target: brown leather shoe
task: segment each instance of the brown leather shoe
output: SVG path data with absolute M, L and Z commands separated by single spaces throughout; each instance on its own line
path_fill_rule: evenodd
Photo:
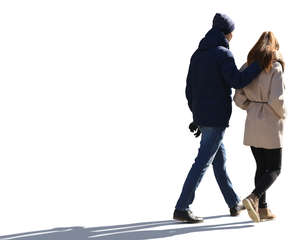
M 256 195 L 252 193 L 248 197 L 243 200 L 243 204 L 247 210 L 248 212 L 249 217 L 255 222 L 260 222 L 260 218 L 258 210 L 259 199 Z
M 261 221 L 263 221 L 272 220 L 276 218 L 276 216 L 272 213 L 270 209 L 266 208 L 259 208 L 258 210 Z

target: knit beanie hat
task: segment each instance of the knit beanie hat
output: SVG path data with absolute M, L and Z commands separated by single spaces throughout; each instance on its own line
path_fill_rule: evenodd
M 217 28 L 226 35 L 226 34 L 230 33 L 234 30 L 235 26 L 233 21 L 226 15 L 224 14 L 216 13 L 213 20 L 213 27 Z

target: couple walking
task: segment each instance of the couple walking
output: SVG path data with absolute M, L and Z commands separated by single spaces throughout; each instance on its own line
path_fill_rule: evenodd
M 196 137 L 202 134 L 198 154 L 185 180 L 181 194 L 177 202 L 173 216 L 175 220 L 192 223 L 203 222 L 202 218 L 194 216 L 189 207 L 193 202 L 196 190 L 208 167 L 212 163 L 215 177 L 232 216 L 237 216 L 242 210 L 246 208 L 251 219 L 256 222 L 276 218 L 267 206 L 266 197 L 266 191 L 274 182 L 280 173 L 281 167 L 283 122 L 285 118 L 285 110 L 283 97 L 284 87 L 282 76 L 284 69 L 284 63 L 279 52 L 279 44 L 272 32 L 264 32 L 249 53 L 246 62 L 239 71 L 235 64 L 234 58 L 229 49 L 229 45 L 234 27 L 234 23 L 227 15 L 217 13 L 213 20 L 213 26 L 201 41 L 197 50 L 192 55 L 187 78 L 186 93 L 189 107 L 193 114 L 193 121 L 190 125 L 190 130 L 195 133 Z M 247 111 L 247 116 L 244 135 L 244 144 L 250 147 L 257 165 L 255 177 L 255 188 L 248 197 L 241 201 L 233 189 L 232 184 L 226 171 L 226 154 L 222 140 L 230 118 L 232 110 L 231 88 L 235 88 L 234 102 L 239 107 Z

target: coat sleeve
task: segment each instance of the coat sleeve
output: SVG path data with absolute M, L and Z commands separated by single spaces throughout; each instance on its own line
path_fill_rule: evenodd
M 248 106 L 249 106 L 250 102 L 247 98 L 245 94 L 243 89 L 236 89 L 235 94 L 233 99 L 236 105 L 237 106 L 242 109 L 245 110 L 247 110 Z M 247 67 L 247 63 L 245 63 L 240 69 L 240 71 L 244 71 Z
M 253 63 L 243 71 L 241 73 L 237 68 L 232 54 L 227 48 L 226 50 L 222 49 L 221 51 L 222 53 L 219 59 L 220 69 L 221 67 L 221 72 L 226 83 L 231 87 L 236 89 L 240 89 L 246 86 L 257 76 L 258 76 L 261 71 L 261 69 L 259 65 L 255 62 Z
M 273 110 L 280 118 L 285 119 L 286 117 L 286 110 L 284 102 L 284 94 L 285 86 L 283 82 L 282 72 L 282 68 L 279 63 L 278 63 L 274 70 L 274 72 L 272 76 L 272 80 L 270 90 L 270 95 L 268 103 L 269 105 Z
M 237 89 L 235 92 L 234 98 L 233 99 L 236 105 L 240 108 L 244 110 L 247 110 L 248 106 L 249 106 L 250 102 L 247 98 L 243 90 L 244 89 Z
M 191 80 L 191 73 L 192 63 L 191 61 L 189 68 L 187 77 L 186 82 L 186 86 L 185 93 L 188 103 L 189 108 L 192 112 L 192 95 Z

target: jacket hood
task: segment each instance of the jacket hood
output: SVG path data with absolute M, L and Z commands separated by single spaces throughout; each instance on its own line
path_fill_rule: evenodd
M 225 34 L 218 29 L 213 27 L 212 29 L 208 31 L 204 38 L 200 41 L 199 46 L 199 50 L 206 50 L 220 46 L 221 46 L 225 47 L 229 49 L 229 43 L 225 36 Z

